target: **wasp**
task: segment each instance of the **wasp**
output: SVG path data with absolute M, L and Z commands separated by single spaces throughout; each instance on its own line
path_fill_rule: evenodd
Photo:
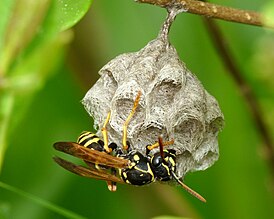
M 55 162 L 65 169 L 78 175 L 85 177 L 106 181 L 110 191 L 116 191 L 116 183 L 120 183 L 141 186 L 157 181 L 167 181 L 174 180 L 188 192 L 205 203 L 207 201 L 199 194 L 182 182 L 176 174 L 176 151 L 173 149 L 166 149 L 163 147 L 174 144 L 174 140 L 164 142 L 160 135 L 154 144 L 146 146 L 146 151 L 145 155 L 135 150 L 132 150 L 128 141 L 127 140 L 127 127 L 137 108 L 140 100 L 141 93 L 139 90 L 133 106 L 129 115 L 126 119 L 123 125 L 122 144 L 121 150 L 115 142 L 108 144 L 107 125 L 110 119 L 111 113 L 109 112 L 101 130 L 103 140 L 93 133 L 85 131 L 80 136 L 76 142 L 57 142 L 53 145 L 55 149 L 71 155 L 81 159 L 88 165 L 87 167 L 75 164 L 56 156 L 53 158 Z M 152 150 L 159 147 L 159 152 L 152 154 Z

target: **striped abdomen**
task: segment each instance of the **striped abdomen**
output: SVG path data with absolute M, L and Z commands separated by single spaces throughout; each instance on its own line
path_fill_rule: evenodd
M 77 141 L 77 143 L 85 147 L 99 151 L 104 151 L 104 142 L 96 135 L 95 134 L 88 131 L 83 131 L 85 132 L 82 132 Z

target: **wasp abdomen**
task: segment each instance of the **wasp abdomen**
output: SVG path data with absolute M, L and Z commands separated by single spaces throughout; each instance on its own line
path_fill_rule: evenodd
M 83 131 L 85 132 L 82 132 L 77 141 L 77 143 L 85 147 L 99 151 L 104 151 L 104 143 L 98 136 L 93 133 L 87 131 Z

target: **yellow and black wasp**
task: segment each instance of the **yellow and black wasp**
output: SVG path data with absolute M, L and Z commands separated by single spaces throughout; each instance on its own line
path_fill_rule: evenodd
M 157 181 L 165 181 L 176 180 L 186 191 L 205 203 L 207 201 L 199 194 L 190 188 L 181 181 L 175 173 L 176 169 L 176 151 L 172 149 L 164 149 L 164 146 L 170 145 L 174 143 L 174 140 L 164 142 L 160 136 L 155 144 L 146 146 L 146 156 L 137 151 L 131 149 L 129 144 L 127 141 L 127 128 L 130 120 L 134 114 L 139 103 L 141 92 L 138 93 L 131 111 L 129 115 L 125 121 L 123 126 L 122 149 L 118 148 L 116 143 L 112 143 L 108 144 L 107 125 L 110 118 L 110 113 L 108 113 L 106 120 L 101 130 L 103 138 L 103 140 L 91 132 L 83 132 L 78 139 L 77 143 L 73 142 L 57 142 L 53 145 L 55 149 L 79 158 L 83 160 L 88 166 L 86 167 L 74 164 L 59 157 L 54 157 L 55 162 L 69 171 L 82 176 L 107 181 L 109 191 L 116 191 L 116 183 L 123 183 L 141 186 Z M 151 154 L 151 150 L 158 147 L 160 149 L 158 153 Z

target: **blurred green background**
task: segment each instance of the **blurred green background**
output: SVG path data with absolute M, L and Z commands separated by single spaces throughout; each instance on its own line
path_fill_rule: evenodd
M 201 81 L 206 89 L 218 100 L 226 121 L 225 127 L 219 136 L 220 157 L 214 166 L 205 171 L 188 174 L 185 179 L 186 183 L 205 197 L 208 201 L 205 205 L 178 187 L 155 184 L 140 188 L 120 184 L 116 193 L 108 192 L 105 182 L 82 178 L 63 170 L 53 162 L 52 156 L 59 153 L 53 150 L 52 144 L 57 141 L 75 141 L 82 130 L 92 130 L 92 120 L 85 111 L 80 101 L 88 90 L 99 77 L 97 73 L 102 66 L 119 54 L 139 50 L 156 37 L 166 15 L 165 10 L 154 6 L 136 3 L 132 0 L 118 0 L 114 1 L 102 0 L 93 2 L 89 11 L 72 29 L 58 34 L 59 30 L 72 26 L 84 13 L 88 6 L 83 9 L 83 14 L 67 23 L 66 12 L 60 13 L 55 1 L 35 1 L 41 3 L 29 8 L 30 0 L 3 0 L 5 4 L 1 4 L 0 43 L 0 159 L 2 165 L 0 181 L 88 218 L 111 218 L 128 219 L 151 218 L 162 215 L 168 215 L 199 219 L 206 218 L 238 219 L 274 218 L 274 188 L 265 158 L 267 152 L 262 150 L 262 142 L 246 103 L 234 82 L 223 66 L 207 32 L 201 17 L 189 14 L 180 14 L 171 28 L 170 40 L 187 66 Z M 263 116 L 273 137 L 274 131 L 274 33 L 262 28 L 233 23 L 218 21 L 243 73 L 245 78 L 251 85 L 263 109 Z M 32 200 L 0 187 L 0 218 L 27 219 L 65 218 Z M 215 3 L 250 10 L 262 10 L 271 6 L 271 1 L 262 0 L 224 1 L 216 0 Z M 69 4 L 74 1 L 58 1 Z M 28 25 L 22 26 L 23 21 Z

